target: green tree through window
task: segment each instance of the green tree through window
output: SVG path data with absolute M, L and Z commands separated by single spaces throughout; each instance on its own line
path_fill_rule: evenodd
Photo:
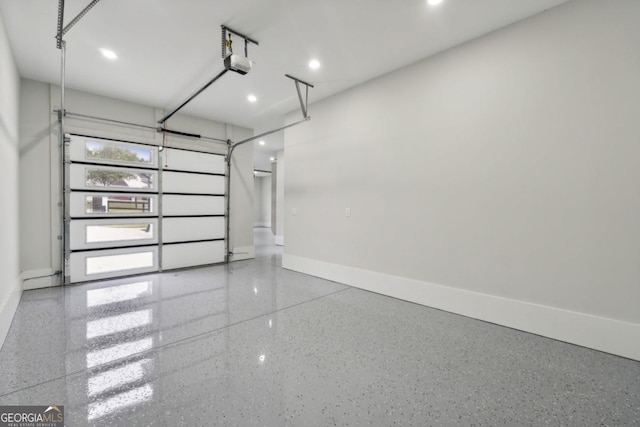
M 87 159 L 100 159 L 140 163 L 146 163 L 145 159 L 138 157 L 137 153 L 112 145 L 105 145 L 95 150 L 87 148 L 86 153 Z M 138 175 L 134 173 L 122 171 L 102 170 L 90 170 L 87 175 L 87 181 L 104 186 L 108 186 L 117 181 L 136 178 Z
M 138 156 L 135 152 L 121 148 L 115 145 L 108 145 L 106 144 L 99 148 L 94 150 L 87 148 L 86 151 L 87 159 L 100 159 L 131 162 L 138 163 L 146 163 L 145 159 Z

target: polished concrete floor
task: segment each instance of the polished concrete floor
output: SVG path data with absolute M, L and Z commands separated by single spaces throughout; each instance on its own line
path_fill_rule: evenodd
M 640 426 L 640 363 L 402 301 L 285 270 L 280 267 L 281 249 L 273 246 L 269 229 L 256 229 L 257 259 L 227 265 L 25 292 L 0 356 L 0 405 L 65 405 L 67 426 L 222 426 L 423 426 L 434 425 L 495 426 Z

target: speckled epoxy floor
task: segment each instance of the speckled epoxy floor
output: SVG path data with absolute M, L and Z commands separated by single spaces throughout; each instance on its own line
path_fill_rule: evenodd
M 256 230 L 257 259 L 222 266 L 109 281 L 79 286 L 25 292 L 0 355 L 0 404 L 65 405 L 67 426 L 147 426 L 225 426 L 299 426 L 364 425 L 389 426 L 465 425 L 640 426 L 640 363 L 390 298 L 280 269 L 280 250 L 272 246 L 267 229 Z

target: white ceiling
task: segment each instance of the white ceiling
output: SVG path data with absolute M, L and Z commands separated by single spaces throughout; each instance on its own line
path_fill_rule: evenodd
M 563 3 L 568 0 L 444 0 L 439 6 L 430 6 L 425 0 L 184 0 L 104 0 L 97 4 L 65 37 L 67 44 L 66 83 L 68 87 L 171 110 L 222 69 L 220 24 L 224 24 L 259 41 L 260 46 L 249 46 L 249 57 L 255 62 L 253 70 L 246 76 L 228 73 L 187 106 L 182 112 L 252 128 L 259 132 L 282 122 L 283 115 L 298 108 L 298 100 L 292 81 L 283 76 L 286 72 L 316 85 L 310 92 L 310 103 Z M 60 55 L 55 45 L 58 1 L 52 0 L 0 0 L 0 8 L 21 75 L 26 78 L 55 83 L 60 82 Z M 66 0 L 65 25 L 88 4 L 90 0 Z M 108 61 L 99 53 L 99 48 L 110 48 L 120 56 L 116 61 Z M 279 148 L 267 139 L 267 145 L 255 147 L 265 154 Z M 311 71 L 307 64 L 311 58 L 316 58 L 323 64 L 319 70 Z M 250 92 L 258 96 L 258 102 L 251 104 L 246 101 Z M 234 38 L 236 54 L 243 43 Z

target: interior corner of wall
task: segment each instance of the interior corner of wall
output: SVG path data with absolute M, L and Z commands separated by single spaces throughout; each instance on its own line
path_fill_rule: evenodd
M 20 276 L 21 280 L 21 290 L 29 290 L 45 288 L 57 286 L 57 276 L 52 268 L 42 268 L 44 269 L 39 269 L 23 271 Z
M 9 291 L 0 302 L 0 349 L 8 333 L 22 294 L 21 282 L 21 278 L 20 276 L 16 278 L 14 286 Z

